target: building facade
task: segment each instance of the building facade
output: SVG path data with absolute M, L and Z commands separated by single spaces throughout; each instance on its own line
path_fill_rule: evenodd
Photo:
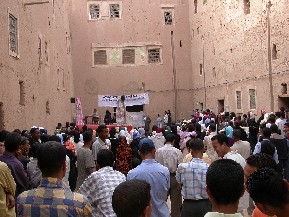
M 0 10 L 0 72 L 1 76 L 0 83 L 0 130 L 5 129 L 10 131 L 17 128 L 30 130 L 33 125 L 45 127 L 51 132 L 55 127 L 58 122 L 63 122 L 70 121 L 72 117 L 72 111 L 70 99 L 73 95 L 73 82 L 71 58 L 70 34 L 67 10 L 67 5 L 63 1 L 57 0 L 18 0 L 14 1 L 6 0 L 2 0 Z
M 90 115 L 95 107 L 103 118 L 106 109 L 114 111 L 110 108 L 98 108 L 98 95 L 120 95 L 144 93 L 148 93 L 150 102 L 148 105 L 144 105 L 144 114 L 151 116 L 152 124 L 156 124 L 157 113 L 163 115 L 164 111 L 171 110 L 173 120 L 183 117 L 189 117 L 192 111 L 192 99 L 191 52 L 189 20 L 189 5 L 187 0 L 151 0 L 133 1 L 129 0 L 101 1 L 71 1 L 70 18 L 72 36 L 72 57 L 75 95 L 82 99 L 84 115 Z
M 289 99 L 287 93 L 287 85 L 289 81 L 288 75 L 289 71 L 288 65 L 289 31 L 289 14 L 286 12 L 289 6 L 289 2 L 284 0 L 259 0 L 255 1 L 243 0 L 195 0 L 190 2 L 190 28 L 192 40 L 191 55 L 192 59 L 193 95 L 194 107 L 201 109 L 204 108 L 210 108 L 216 111 L 220 110 L 231 111 L 238 113 L 246 113 L 251 110 L 256 114 L 260 115 L 260 110 L 264 109 L 267 111 L 276 111 L 282 106 L 289 108 Z

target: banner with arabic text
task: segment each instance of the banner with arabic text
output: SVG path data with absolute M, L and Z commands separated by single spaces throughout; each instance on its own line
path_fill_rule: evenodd
M 143 93 L 139 94 L 125 95 L 125 102 L 126 106 L 130 106 L 139 105 L 149 104 L 149 98 L 148 93 Z M 121 96 L 113 95 L 98 95 L 98 107 L 117 107 L 117 104 L 118 98 Z

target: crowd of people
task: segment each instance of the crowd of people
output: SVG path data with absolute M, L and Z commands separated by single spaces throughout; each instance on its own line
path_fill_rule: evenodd
M 162 118 L 158 118 L 157 125 L 152 126 L 151 133 L 144 128 L 134 129 L 129 133 L 125 127 L 109 129 L 106 125 L 100 124 L 96 131 L 83 126 L 81 130 L 68 122 L 64 128 L 59 122 L 52 136 L 44 128 L 33 126 L 29 131 L 16 129 L 12 132 L 0 131 L 0 216 L 85 216 L 108 217 L 204 217 L 240 217 L 248 213 L 254 217 L 265 217 L 270 216 L 289 217 L 289 123 L 288 110 L 282 108 L 277 113 L 261 112 L 261 117 L 257 120 L 252 112 L 239 116 L 232 112 L 226 112 L 215 114 L 209 110 L 195 112 L 190 119 L 174 125 L 165 116 L 165 122 L 161 123 Z M 170 197 L 170 207 L 168 202 Z

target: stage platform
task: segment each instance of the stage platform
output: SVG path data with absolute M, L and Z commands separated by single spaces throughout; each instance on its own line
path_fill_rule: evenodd
M 106 125 L 109 129 L 115 127 L 113 128 L 118 128 L 120 129 L 126 127 L 129 133 L 131 131 L 133 127 L 131 125 L 127 125 L 123 126 L 119 125 L 115 124 L 117 125 Z M 95 130 L 97 129 L 99 125 L 95 125 L 90 124 L 86 125 L 88 127 L 86 128 L 90 128 L 94 130 Z M 83 126 L 83 125 L 77 125 L 77 126 L 81 131 Z

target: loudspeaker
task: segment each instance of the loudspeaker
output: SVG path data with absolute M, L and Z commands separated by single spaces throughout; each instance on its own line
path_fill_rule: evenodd
M 73 103 L 75 103 L 75 98 L 73 96 L 71 99 L 70 97 L 70 102 Z

